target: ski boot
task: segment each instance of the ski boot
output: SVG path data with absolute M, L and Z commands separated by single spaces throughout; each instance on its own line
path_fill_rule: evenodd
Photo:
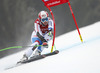
M 22 60 L 21 58 L 19 62 L 17 62 L 17 64 L 22 62 L 28 60 L 28 58 L 25 53 L 22 58 Z

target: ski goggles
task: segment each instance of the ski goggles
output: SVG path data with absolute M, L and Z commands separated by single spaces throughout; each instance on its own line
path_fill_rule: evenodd
M 41 23 L 42 22 L 48 21 L 48 17 L 46 18 L 41 19 Z

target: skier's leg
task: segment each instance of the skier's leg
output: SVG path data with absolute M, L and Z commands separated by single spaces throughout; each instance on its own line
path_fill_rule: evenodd
M 25 53 L 24 54 L 22 59 L 21 60 L 21 61 L 28 60 L 28 58 L 32 55 L 33 51 L 37 48 L 35 45 L 39 45 L 39 43 L 38 42 L 34 42 L 31 46 L 32 46 L 34 47 L 29 47 Z
M 31 46 L 32 46 L 34 47 L 29 47 L 25 53 L 27 57 L 30 57 L 35 49 L 38 48 L 35 46 L 40 44 L 38 42 L 34 42 Z
M 42 46 L 40 47 L 38 47 L 35 52 L 35 55 L 41 55 L 42 50 L 43 52 L 44 47 Z

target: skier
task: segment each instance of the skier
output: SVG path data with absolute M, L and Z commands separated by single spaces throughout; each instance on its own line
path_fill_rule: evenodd
M 28 60 L 28 59 L 32 54 L 35 49 L 35 55 L 41 55 L 41 51 L 42 52 L 44 48 L 48 48 L 48 40 L 49 42 L 52 38 L 53 34 L 53 21 L 49 16 L 49 14 L 45 11 L 40 11 L 39 15 L 38 13 L 38 18 L 36 20 L 34 24 L 35 29 L 34 30 L 31 37 L 32 45 L 31 46 L 33 47 L 29 47 L 23 56 L 23 59 L 22 57 L 21 61 Z M 43 46 L 38 46 L 38 45 L 42 45 Z

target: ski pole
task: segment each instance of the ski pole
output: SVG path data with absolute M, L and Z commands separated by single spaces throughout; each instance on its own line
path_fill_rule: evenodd
M 56 51 L 56 47 L 54 42 L 54 47 Z M 49 32 L 49 36 L 50 35 L 53 33 Z M 53 35 L 52 38 L 53 40 Z
M 13 47 L 3 48 L 5 49 L 0 49 L 0 51 L 4 51 L 10 49 L 18 48 L 29 47 L 34 47 L 32 46 L 11 46 Z M 42 45 L 36 45 L 35 47 L 44 46 Z
M 56 51 L 56 47 L 54 42 L 54 47 Z M 53 40 L 53 37 L 52 38 Z

